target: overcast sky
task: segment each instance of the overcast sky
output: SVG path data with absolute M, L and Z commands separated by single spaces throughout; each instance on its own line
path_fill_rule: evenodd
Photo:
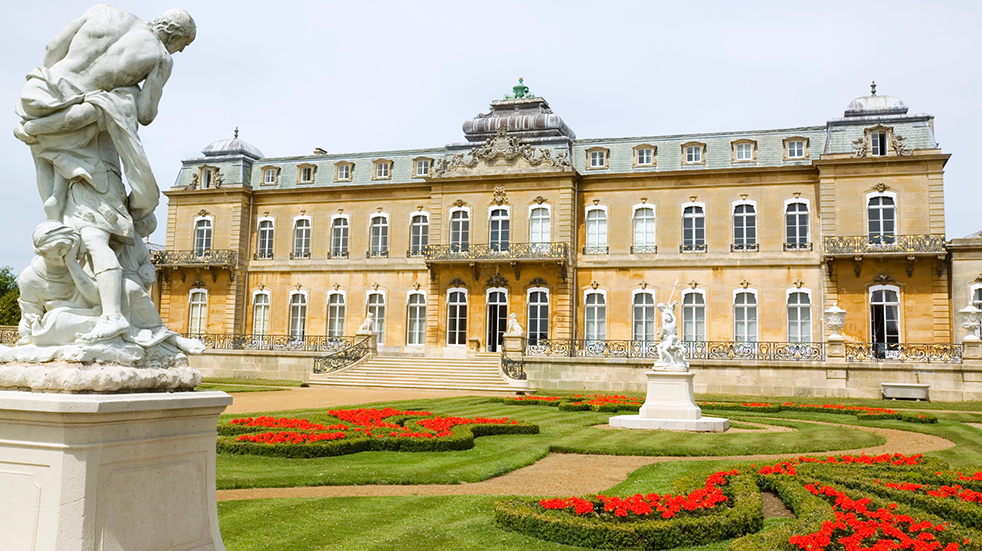
M 947 238 L 962 237 L 982 228 L 972 149 L 980 138 L 980 70 L 982 2 L 824 1 L 710 2 L 547 1 L 441 2 L 327 2 L 260 1 L 176 2 L 197 20 L 197 40 L 176 56 L 172 77 L 166 85 L 157 120 L 140 133 L 161 189 L 174 183 L 182 159 L 196 156 L 211 141 L 232 137 L 233 129 L 268 156 L 301 155 L 320 147 L 332 153 L 435 147 L 462 140 L 461 124 L 509 91 L 521 76 L 534 94 L 544 97 L 581 139 L 815 126 L 840 116 L 854 98 L 868 94 L 870 81 L 876 80 L 878 94 L 898 96 L 915 113 L 935 114 L 936 138 L 951 157 L 945 171 Z M 8 21 L 0 38 L 0 103 L 6 115 L 0 122 L 12 129 L 18 118 L 12 112 L 27 73 L 41 64 L 45 43 L 92 4 L 90 1 L 17 1 L 2 11 Z M 31 261 L 31 231 L 43 218 L 29 149 L 6 131 L 0 133 L 0 164 L 4 173 L 0 266 L 11 265 L 18 272 Z M 175 3 L 143 0 L 115 2 L 148 22 Z M 151 241 L 165 242 L 166 197 L 157 213 L 160 224 Z

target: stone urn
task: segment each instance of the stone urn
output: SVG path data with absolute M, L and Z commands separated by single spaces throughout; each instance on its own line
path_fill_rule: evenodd
M 844 325 L 844 323 L 847 312 L 835 304 L 824 312 L 824 323 L 833 333 L 829 336 L 829 340 L 841 340 L 843 339 L 839 331 Z
M 980 338 L 977 333 L 982 323 L 982 310 L 970 304 L 957 312 L 961 326 L 969 332 L 963 339 L 963 341 L 974 342 L 979 342 Z

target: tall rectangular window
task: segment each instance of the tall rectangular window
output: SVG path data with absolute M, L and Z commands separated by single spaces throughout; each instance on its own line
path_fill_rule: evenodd
M 203 255 L 209 253 L 212 245 L 212 221 L 209 219 L 200 219 L 195 222 L 194 255 Z
M 327 333 L 327 337 L 339 337 L 344 336 L 346 311 L 346 306 L 345 295 L 341 292 L 330 293 L 328 300 Z
M 384 216 L 375 216 L 371 218 L 370 231 L 370 256 L 374 257 L 381 256 L 387 256 L 388 250 L 388 219 Z
M 585 302 L 585 339 L 588 341 L 601 341 L 606 340 L 606 305 L 605 294 L 598 292 L 586 293 Z
M 448 298 L 447 341 L 447 345 L 457 345 L 461 346 L 466 345 L 467 315 L 467 294 L 465 290 L 454 290 L 449 293 Z
M 757 302 L 756 297 L 753 293 L 747 292 L 736 293 L 734 305 L 734 340 L 737 342 L 748 343 L 757 341 Z
M 870 132 L 870 138 L 871 154 L 874 156 L 886 156 L 888 153 L 888 148 L 887 133 L 885 132 L 880 131 L 876 132 Z
M 702 294 L 697 292 L 690 292 L 683 295 L 682 314 L 682 333 L 681 340 L 688 342 L 700 342 L 706 340 L 706 334 L 705 325 L 706 319 L 705 300 Z
M 305 338 L 306 326 L 307 302 L 307 298 L 304 293 L 296 292 L 290 296 L 290 318 L 289 333 L 291 340 L 302 340 Z
M 425 332 L 426 310 L 425 295 L 422 293 L 413 293 L 409 295 L 408 307 L 407 338 L 407 345 L 421 345 L 425 344 Z
M 896 221 L 895 204 L 893 198 L 889 196 L 874 196 L 869 199 L 867 212 L 868 216 L 868 236 L 870 244 L 894 244 L 896 239 L 895 229 Z
M 538 207 L 531 210 L 530 217 L 530 223 L 529 242 L 534 245 L 548 245 L 551 241 L 551 225 L 549 209 L 542 207 Z
M 506 251 L 509 249 L 510 229 L 510 223 L 508 210 L 504 209 L 495 209 L 490 212 L 489 229 L 489 238 L 490 250 L 495 251 Z
M 428 217 L 423 214 L 412 215 L 410 227 L 410 256 L 417 256 L 421 255 L 428 244 Z
M 586 249 L 585 254 L 607 254 L 607 218 L 606 211 L 602 209 L 592 209 L 587 212 L 586 221 Z
M 469 213 L 464 210 L 454 210 L 450 216 L 450 222 L 449 243 L 451 251 L 459 252 L 469 250 Z
M 887 356 L 888 351 L 896 350 L 899 345 L 899 296 L 896 288 L 872 287 L 870 295 L 871 319 L 871 338 L 874 348 L 874 353 L 881 359 Z
M 655 304 L 653 294 L 646 292 L 639 292 L 634 295 L 633 306 L 633 340 L 651 343 L 655 343 L 655 328 L 656 324 L 655 311 Z
M 706 248 L 705 235 L 705 223 L 703 206 L 689 206 L 684 208 L 683 213 L 683 219 L 682 252 L 705 252 Z
M 549 317 L 548 292 L 540 290 L 530 290 L 528 297 L 528 328 L 527 337 L 529 346 L 538 344 L 540 340 L 548 339 Z
M 645 249 L 637 252 L 655 252 L 649 249 L 655 246 L 655 218 L 654 209 L 647 207 L 643 207 L 635 209 L 634 216 L 634 249 Z
M 258 293 L 254 296 L 253 329 L 253 338 L 262 338 L 269 333 L 270 296 L 268 292 Z
M 337 258 L 348 258 L 349 233 L 349 226 L 348 219 L 344 217 L 336 217 L 332 223 L 332 233 L 331 256 Z
M 256 259 L 269 259 L 273 258 L 273 249 L 274 227 L 272 220 L 260 220 L 258 227 L 258 233 Z
M 733 244 L 735 250 L 756 250 L 756 215 L 754 206 L 749 204 L 741 204 L 735 206 L 733 216 L 733 234 L 734 240 Z
M 368 312 L 374 315 L 375 330 L 377 334 L 377 344 L 381 345 L 384 344 L 385 318 L 385 296 L 381 293 L 375 292 L 368 295 Z
M 310 258 L 311 234 L 311 224 L 309 219 L 303 218 L 295 220 L 294 233 L 294 245 L 292 258 Z
M 189 301 L 189 333 L 192 337 L 202 335 L 207 332 L 207 292 L 203 290 L 194 290 L 190 292 Z
M 804 203 L 789 203 L 786 208 L 786 230 L 785 249 L 802 249 L 808 242 L 808 206 Z
M 788 341 L 796 343 L 811 343 L 811 320 L 810 299 L 808 294 L 804 292 L 789 293 L 787 305 Z

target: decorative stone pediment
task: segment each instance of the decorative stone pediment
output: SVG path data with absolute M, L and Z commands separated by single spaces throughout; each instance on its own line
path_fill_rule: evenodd
M 535 172 L 573 171 L 573 168 L 566 151 L 559 151 L 554 155 L 550 148 L 535 148 L 528 144 L 521 144 L 518 138 L 508 136 L 506 127 L 498 126 L 495 137 L 487 139 L 485 145 L 479 148 L 475 147 L 465 153 L 457 153 L 435 161 L 432 177 L 439 178 Z

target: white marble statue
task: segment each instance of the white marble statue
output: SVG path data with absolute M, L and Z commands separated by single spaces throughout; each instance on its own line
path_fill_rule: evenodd
M 677 319 L 674 312 L 678 304 L 674 301 L 666 305 L 660 302 L 657 306 L 662 313 L 661 320 L 660 340 L 657 346 L 658 358 L 653 369 L 664 371 L 688 371 L 688 362 L 685 356 L 685 348 L 677 333 Z
M 184 10 L 172 9 L 150 23 L 109 5 L 97 5 L 72 22 L 47 44 L 42 66 L 30 72 L 15 110 L 21 118 L 14 131 L 15 136 L 30 146 L 37 170 L 37 183 L 47 221 L 34 232 L 35 249 L 38 255 L 21 277 L 21 339 L 14 348 L 0 351 L 0 361 L 34 362 L 56 360 L 117 363 L 122 365 L 164 367 L 186 363 L 185 353 L 200 353 L 202 346 L 166 330 L 147 292 L 156 278 L 144 240 L 157 226 L 153 212 L 159 202 L 159 191 L 138 134 L 138 127 L 153 122 L 164 85 L 170 76 L 173 53 L 183 50 L 195 37 L 195 23 Z
M 515 313 L 510 313 L 507 328 L 505 335 L 514 335 L 521 336 L 524 334 L 522 328 L 517 321 L 517 317 Z
M 372 335 L 376 334 L 375 325 L 374 314 L 371 312 L 369 312 L 366 317 L 363 323 L 356 332 L 356 335 Z

